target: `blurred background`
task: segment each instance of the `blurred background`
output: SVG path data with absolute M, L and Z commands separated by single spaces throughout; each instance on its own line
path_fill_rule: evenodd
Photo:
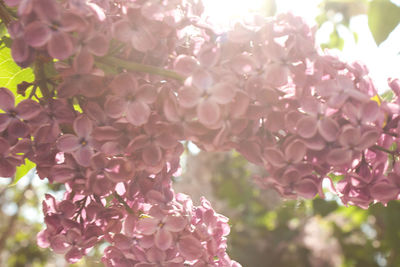
M 223 153 L 202 153 L 193 143 L 186 143 L 186 150 L 182 161 L 183 175 L 175 178 L 175 191 L 190 194 L 195 202 L 203 195 L 209 199 L 216 210 L 230 218 L 229 255 L 246 267 L 381 267 L 400 267 L 400 202 L 390 202 L 387 207 L 377 204 L 366 210 L 355 207 L 346 207 L 332 194 L 326 193 L 326 199 L 300 200 L 283 200 L 273 191 L 261 191 L 252 184 L 252 175 L 260 171 L 235 152 Z M 316 28 L 316 39 L 322 48 L 332 49 L 345 60 L 360 60 L 367 65 L 380 93 L 385 93 L 388 88 L 386 81 L 388 77 L 400 77 L 400 1 L 378 0 L 234 0 L 204 0 L 209 21 L 227 28 L 234 20 L 245 19 L 246 14 L 255 13 L 265 16 L 272 16 L 278 12 L 292 12 L 303 17 Z M 88 257 L 73 265 L 66 264 L 62 256 L 36 246 L 36 234 L 44 227 L 41 206 L 44 194 L 50 192 L 61 199 L 63 191 L 63 185 L 51 185 L 37 177 L 34 171 L 27 167 L 19 169 L 15 179 L 0 178 L 0 266 L 20 267 L 59 266 L 102 266 L 100 259 L 105 245 L 93 249 Z M 9 69 L 24 78 L 32 74 L 10 65 Z M 1 41 L 6 41 L 7 37 L 4 26 L 0 24 Z M 0 61 L 10 52 L 0 45 Z M 1 79 L 6 76 L 0 69 Z

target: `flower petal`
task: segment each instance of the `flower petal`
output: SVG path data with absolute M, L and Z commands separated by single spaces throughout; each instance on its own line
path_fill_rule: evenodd
M 167 216 L 164 223 L 165 223 L 164 228 L 168 230 L 168 231 L 177 232 L 182 231 L 185 227 L 187 223 L 187 220 L 180 216 L 168 215 Z
M 200 122 L 204 125 L 213 125 L 217 123 L 219 121 L 221 114 L 220 108 L 218 104 L 214 101 L 210 99 L 208 99 L 201 102 L 200 103 L 197 107 L 197 114 Z
M 44 45 L 49 41 L 52 36 L 51 29 L 50 31 L 49 27 L 40 21 L 35 21 L 31 23 L 25 28 L 24 37 L 25 41 L 31 46 L 36 48 Z
M 84 115 L 82 115 L 80 116 L 74 120 L 73 127 L 76 134 L 80 137 L 85 137 L 85 138 L 89 137 L 92 131 L 93 127 L 92 121 L 86 116 Z
M 315 117 L 309 116 L 307 116 L 299 120 L 296 126 L 297 130 L 297 132 L 301 137 L 306 138 L 310 138 L 314 136 L 317 132 L 317 121 Z
M 324 118 L 318 122 L 317 127 L 318 125 L 318 130 L 320 134 L 326 141 L 331 142 L 335 141 L 337 138 L 339 131 L 339 127 L 338 123 L 334 120 L 328 117 L 326 117 Z
M 181 238 L 180 238 L 177 245 L 178 247 L 179 252 L 185 257 L 185 259 L 190 261 L 198 259 L 202 256 L 203 252 L 203 248 L 199 240 L 195 238 L 192 236 L 185 236 Z
M 72 55 L 74 47 L 71 38 L 67 33 L 61 32 L 53 32 L 51 38 L 48 43 L 48 53 L 49 53 L 51 57 L 61 60 L 67 59 L 68 57 Z
M 143 102 L 139 101 L 135 101 L 130 103 L 129 102 L 126 115 L 126 119 L 132 124 L 136 126 L 140 126 L 148 122 L 148 120 L 150 116 L 151 111 L 148 105 Z
M 71 152 L 77 150 L 80 146 L 79 139 L 77 136 L 70 134 L 63 134 L 57 141 L 57 147 L 60 151 L 65 152 Z
M 171 247 L 173 239 L 172 235 L 169 231 L 164 228 L 162 228 L 158 230 L 155 235 L 155 244 L 159 249 L 164 251 Z
M 157 228 L 158 228 L 159 220 L 151 217 L 147 217 L 149 218 L 143 218 L 138 220 L 137 224 L 137 228 L 136 228 L 138 232 L 143 234 L 144 235 L 150 235 L 156 232 Z
M 1 87 L 0 90 L 0 109 L 6 111 L 14 108 L 15 100 L 13 93 L 8 89 L 4 87 Z

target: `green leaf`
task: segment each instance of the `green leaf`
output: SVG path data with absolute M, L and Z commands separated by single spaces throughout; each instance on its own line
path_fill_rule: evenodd
M 34 78 L 33 72 L 31 68 L 22 69 L 14 62 L 12 58 L 10 49 L 5 47 L 0 50 L 0 87 L 5 87 L 9 89 L 13 92 L 16 97 L 16 101 L 17 103 L 23 100 L 23 96 L 17 94 L 17 85 L 23 81 L 33 82 Z
M 25 164 L 21 165 L 22 166 L 17 167 L 17 169 L 13 183 L 8 186 L 13 186 L 17 184 L 19 180 L 27 174 L 30 170 L 36 166 L 36 164 L 27 159 L 25 159 Z
M 368 10 L 368 25 L 377 45 L 381 44 L 396 27 L 400 22 L 400 7 L 392 3 L 388 0 L 374 0 L 370 2 Z

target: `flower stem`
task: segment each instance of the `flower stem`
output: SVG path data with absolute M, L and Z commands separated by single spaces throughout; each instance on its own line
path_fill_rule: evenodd
M 170 78 L 183 82 L 186 78 L 173 71 L 172 71 L 157 67 L 138 63 L 125 60 L 119 58 L 106 56 L 107 57 L 97 58 L 97 62 L 109 65 L 113 65 L 115 67 L 120 67 L 124 68 L 128 70 L 141 72 L 153 74 L 162 76 L 168 78 Z
M 114 192 L 113 195 L 124 207 L 127 211 L 128 213 L 133 214 L 135 213 L 122 197 L 116 192 Z
M 394 155 L 398 154 L 398 152 L 396 151 L 387 149 L 377 145 L 375 145 L 370 148 L 373 150 L 378 150 L 384 152 L 393 156 Z

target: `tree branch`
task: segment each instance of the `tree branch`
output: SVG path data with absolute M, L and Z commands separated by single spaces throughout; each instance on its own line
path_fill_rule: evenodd
M 16 202 L 17 208 L 18 206 L 16 213 L 9 219 L 8 223 L 1 236 L 0 237 L 0 252 L 3 250 L 6 244 L 7 238 L 11 235 L 13 231 L 16 226 L 16 222 L 18 218 L 20 211 L 20 207 L 24 204 L 25 200 L 25 192 L 26 192 L 32 188 L 32 184 L 31 183 L 32 179 L 30 179 L 29 183 L 20 194 L 18 201 Z
M 168 78 L 170 78 L 183 82 L 186 78 L 175 72 L 161 68 L 142 64 L 124 60 L 119 58 L 113 57 L 104 57 L 95 59 L 100 63 L 101 63 L 109 65 L 113 65 L 115 67 L 120 67 L 124 68 L 128 70 L 147 73 L 162 76 Z

